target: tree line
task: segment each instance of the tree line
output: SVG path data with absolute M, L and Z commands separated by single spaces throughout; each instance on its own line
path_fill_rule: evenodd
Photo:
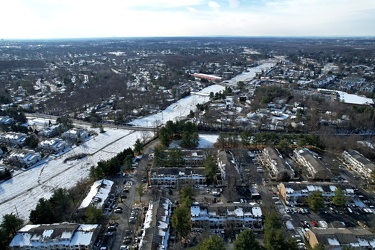
M 290 147 L 290 145 L 301 147 L 309 145 L 319 148 L 324 148 L 319 135 L 315 134 L 291 134 L 270 132 L 266 132 L 256 133 L 250 130 L 246 130 L 240 133 L 234 132 L 220 132 L 217 142 L 217 146 L 221 148 L 232 148 L 237 147 L 241 144 L 246 147 L 262 147 L 269 146 L 276 147 L 280 149 L 284 150 Z
M 104 161 L 98 161 L 97 166 L 93 166 L 90 168 L 90 172 L 89 176 L 93 181 L 102 179 L 108 176 L 114 175 L 120 172 L 121 168 L 121 166 L 125 166 L 125 170 L 131 168 L 132 158 L 134 157 L 134 153 L 132 149 L 130 148 L 126 148 L 128 149 L 125 149 L 114 157 L 108 160 Z
M 166 125 L 159 130 L 159 138 L 162 145 L 168 147 L 173 140 L 181 140 L 181 146 L 185 148 L 194 148 L 198 146 L 199 140 L 198 129 L 196 125 L 191 122 L 181 121 L 177 121 L 175 122 L 171 121 L 167 121 Z

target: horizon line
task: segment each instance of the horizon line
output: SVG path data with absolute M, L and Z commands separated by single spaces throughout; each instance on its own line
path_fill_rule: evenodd
M 306 36 L 302 35 L 300 36 L 294 35 L 286 36 L 276 35 L 253 36 L 231 35 L 208 35 L 206 36 L 127 36 L 115 36 L 109 37 L 111 36 L 105 37 L 106 36 L 100 37 L 71 37 L 49 38 L 0 38 L 0 42 L 9 41 L 35 41 L 58 40 L 88 40 L 111 39 L 147 39 L 152 38 L 157 39 L 180 38 L 299 38 L 332 39 L 356 39 L 361 38 L 370 39 L 375 38 L 375 35 L 331 35 L 333 36 L 317 35 Z

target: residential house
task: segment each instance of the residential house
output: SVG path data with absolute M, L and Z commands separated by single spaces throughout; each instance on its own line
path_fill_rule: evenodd
M 83 129 L 82 129 L 73 128 L 65 132 L 61 135 L 62 138 L 66 140 L 71 141 L 83 140 L 89 136 L 88 132 Z
M 19 230 L 12 240 L 9 246 L 11 250 L 19 250 L 26 249 L 24 250 L 36 249 L 53 250 L 57 249 L 74 250 L 82 250 L 93 249 L 95 242 L 100 230 L 100 225 L 94 224 L 59 223 L 61 224 L 49 224 L 27 225 Z
M 306 170 L 306 174 L 309 179 L 316 180 L 328 180 L 331 178 L 331 174 L 329 170 L 323 165 L 316 155 L 313 154 L 309 149 L 305 148 L 296 148 L 293 152 L 294 155 L 297 161 L 300 165 L 304 167 L 304 170 Z
M 264 162 L 263 162 L 269 170 L 271 178 L 277 181 L 285 181 L 293 179 L 295 175 L 294 171 L 290 165 L 285 161 L 281 155 L 276 149 L 268 147 L 267 147 L 263 149 L 262 154 Z
M 5 117 L 1 117 L 0 120 L 0 124 L 9 125 L 11 125 L 15 123 L 14 119 L 9 117 L 10 116 L 3 116 Z
M 371 178 L 371 174 L 372 172 L 375 168 L 375 164 L 358 152 L 359 151 L 353 150 L 347 150 L 342 153 L 342 155 L 344 160 L 347 164 L 346 165 L 352 170 L 356 172 L 360 175 L 365 178 Z
M 59 153 L 64 151 L 68 146 L 68 144 L 64 141 L 61 139 L 49 139 L 51 140 L 46 140 L 39 143 L 38 148 L 40 151 L 50 153 Z
M 0 143 L 1 143 L 14 147 L 22 147 L 24 144 L 25 146 L 25 141 L 27 137 L 27 135 L 23 133 L 22 133 L 8 132 L 10 133 L 5 133 L 0 135 Z
M 202 150 L 182 150 L 182 155 L 184 163 L 185 166 L 196 167 L 202 167 L 205 159 L 205 156 Z
M 58 130 L 61 125 L 59 123 L 58 125 L 54 125 L 44 128 L 40 131 L 39 131 L 38 135 L 43 136 L 49 138 L 51 138 L 57 135 L 58 135 Z
M 14 151 L 16 152 L 11 153 L 7 159 L 7 161 L 11 164 L 21 167 L 29 167 L 39 162 L 42 158 L 40 153 L 32 151 Z

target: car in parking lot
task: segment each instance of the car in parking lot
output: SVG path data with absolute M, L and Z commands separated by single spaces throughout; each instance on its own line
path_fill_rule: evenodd
M 134 224 L 136 219 L 134 218 L 136 217 L 131 216 L 129 219 L 129 223 Z
M 124 236 L 123 243 L 123 244 L 128 245 L 132 243 L 132 237 L 130 236 L 126 236 L 125 238 Z
M 116 231 L 117 229 L 117 227 L 113 225 L 107 227 L 107 231 L 110 231 L 108 232 L 112 231 Z
M 122 213 L 123 211 L 123 209 L 118 207 L 119 208 L 115 208 L 114 211 L 114 213 Z
M 301 222 L 304 227 L 310 228 L 310 223 L 309 225 L 308 221 L 304 221 L 302 222 Z
M 311 223 L 313 227 L 318 227 L 318 223 L 316 221 L 312 221 Z

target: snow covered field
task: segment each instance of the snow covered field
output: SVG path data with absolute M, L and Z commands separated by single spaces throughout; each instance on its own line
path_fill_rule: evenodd
M 12 213 L 17 214 L 27 222 L 31 210 L 34 209 L 37 203 L 40 198 L 50 198 L 55 188 L 71 188 L 81 179 L 88 177 L 90 168 L 98 162 L 102 160 L 107 160 L 113 157 L 125 149 L 133 146 L 137 138 L 143 139 L 145 132 L 139 131 L 106 128 L 106 133 L 99 133 L 96 137 L 60 156 L 55 158 L 51 157 L 29 170 L 17 173 L 13 178 L 0 184 L 0 219 L 3 215 Z M 197 95 L 192 95 L 181 100 L 171 105 L 163 112 L 133 121 L 132 124 L 139 126 L 152 127 L 158 119 L 163 124 L 169 120 L 173 120 L 180 116 L 185 116 L 189 114 L 190 110 L 195 110 L 198 103 L 202 104 L 208 101 L 210 92 L 216 92 L 224 90 L 224 86 L 214 85 L 204 89 Z M 84 158 L 64 163 L 65 158 L 82 153 L 89 155 Z M 46 124 L 46 120 L 35 118 L 30 121 L 33 125 L 42 127 Z M 207 145 L 210 139 L 202 139 L 199 144 Z
M 228 82 L 228 85 L 236 86 L 238 81 L 251 81 L 256 75 L 256 73 L 260 73 L 262 70 L 266 71 L 275 66 L 276 64 L 276 62 L 270 60 L 270 61 L 264 63 L 258 66 L 251 68 L 239 75 L 225 82 Z
M 191 110 L 196 111 L 196 104 L 203 104 L 209 101 L 209 96 L 210 92 L 216 92 L 223 91 L 224 87 L 220 85 L 212 85 L 195 94 L 186 97 L 172 104 L 165 109 L 161 112 L 139 119 L 135 120 L 129 123 L 136 126 L 145 127 L 155 127 L 156 123 L 159 125 L 164 124 L 169 120 L 175 121 L 180 117 L 185 117 L 189 114 Z
M 133 146 L 137 138 L 142 139 L 142 132 L 117 129 L 106 129 L 106 132 L 101 134 L 82 145 L 75 147 L 67 153 L 54 159 L 50 159 L 27 171 L 19 173 L 11 179 L 0 184 L 0 217 L 6 214 L 12 213 L 14 214 L 18 213 L 21 218 L 27 221 L 30 211 L 35 208 L 37 203 L 40 198 L 50 198 L 54 189 L 59 188 L 69 188 L 74 186 L 80 179 L 88 177 L 90 167 L 94 165 L 99 161 L 109 159 L 125 149 Z M 75 155 L 80 153 L 89 154 L 88 156 L 79 160 L 69 161 L 65 163 L 63 162 L 67 157 Z

